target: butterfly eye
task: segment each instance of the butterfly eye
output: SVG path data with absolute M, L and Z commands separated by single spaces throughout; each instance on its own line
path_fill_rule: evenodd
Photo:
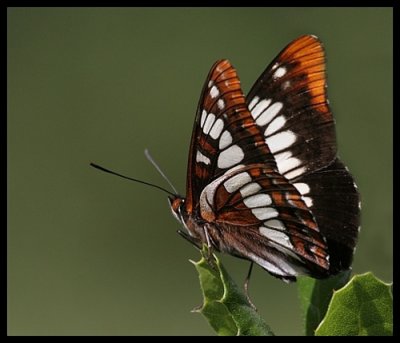
M 181 221 L 181 213 L 180 206 L 181 208 L 182 199 L 177 197 L 168 197 L 168 200 L 170 205 L 171 211 L 175 218 L 179 221 Z

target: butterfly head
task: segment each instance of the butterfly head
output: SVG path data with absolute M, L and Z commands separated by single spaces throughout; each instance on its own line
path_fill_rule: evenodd
M 168 198 L 170 206 L 172 213 L 176 219 L 180 222 L 183 222 L 183 214 L 185 210 L 184 207 L 185 203 L 185 199 L 181 197 L 178 195 L 174 196 L 169 196 Z
M 206 240 L 203 228 L 199 225 L 193 219 L 189 214 L 186 208 L 185 199 L 178 195 L 173 196 L 169 196 L 168 198 L 170 206 L 172 213 L 177 220 L 182 224 L 185 230 L 179 230 L 177 231 L 181 236 L 200 249 L 201 249 L 202 245 Z

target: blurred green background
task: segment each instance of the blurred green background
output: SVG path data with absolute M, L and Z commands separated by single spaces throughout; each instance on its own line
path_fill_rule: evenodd
M 213 335 L 213 331 L 200 315 L 189 312 L 202 302 L 197 276 L 188 259 L 198 259 L 199 253 L 174 232 L 180 227 L 170 213 L 165 195 L 149 188 L 107 175 L 89 167 L 89 162 L 93 161 L 131 176 L 166 185 L 144 156 L 142 151 L 147 147 L 179 190 L 184 193 L 188 150 L 194 116 L 202 85 L 211 65 L 219 58 L 229 58 L 237 69 L 245 92 L 279 51 L 294 38 L 305 33 L 317 34 L 324 42 L 328 59 L 329 97 L 336 120 L 340 155 L 356 178 L 363 199 L 362 228 L 353 268 L 354 272 L 361 273 L 371 270 L 385 281 L 392 281 L 392 107 L 393 81 L 392 8 L 9 8 L 8 9 L 7 37 L 8 105 L 7 124 L 8 144 L 8 335 Z M 303 334 L 295 283 L 288 286 L 257 267 L 253 275 L 250 293 L 260 312 L 278 335 Z M 242 285 L 249 263 L 229 256 L 223 256 L 222 260 L 235 279 Z

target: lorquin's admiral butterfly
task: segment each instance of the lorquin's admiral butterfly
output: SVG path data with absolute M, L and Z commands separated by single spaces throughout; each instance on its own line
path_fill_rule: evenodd
M 306 35 L 298 38 L 285 47 L 260 76 L 245 99 L 236 71 L 227 59 L 218 61 L 211 68 L 203 88 L 197 110 L 190 146 L 187 174 L 186 198 L 173 193 L 169 198 L 172 212 L 185 229 L 177 232 L 200 249 L 205 243 L 212 249 L 255 262 L 271 274 L 286 281 L 294 281 L 297 275 L 305 274 L 318 278 L 328 277 L 350 267 L 358 233 L 360 218 L 360 203 L 358 191 L 351 175 L 336 154 L 335 126 L 326 93 L 325 56 L 322 44 L 316 36 Z

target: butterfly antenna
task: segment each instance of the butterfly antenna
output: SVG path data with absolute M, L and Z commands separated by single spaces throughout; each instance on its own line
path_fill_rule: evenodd
M 126 176 L 110 170 L 98 165 L 94 163 L 90 163 L 91 166 L 104 172 L 112 174 L 126 179 L 140 183 L 156 188 L 165 192 L 175 197 L 177 194 L 176 192 L 175 194 L 157 185 L 144 181 L 129 177 Z
M 167 182 L 173 190 L 175 194 L 179 194 L 178 193 L 176 189 L 171 182 L 163 172 L 161 169 L 150 154 L 149 150 L 146 148 L 144 152 L 146 157 L 152 164 L 157 170 L 161 175 Z

